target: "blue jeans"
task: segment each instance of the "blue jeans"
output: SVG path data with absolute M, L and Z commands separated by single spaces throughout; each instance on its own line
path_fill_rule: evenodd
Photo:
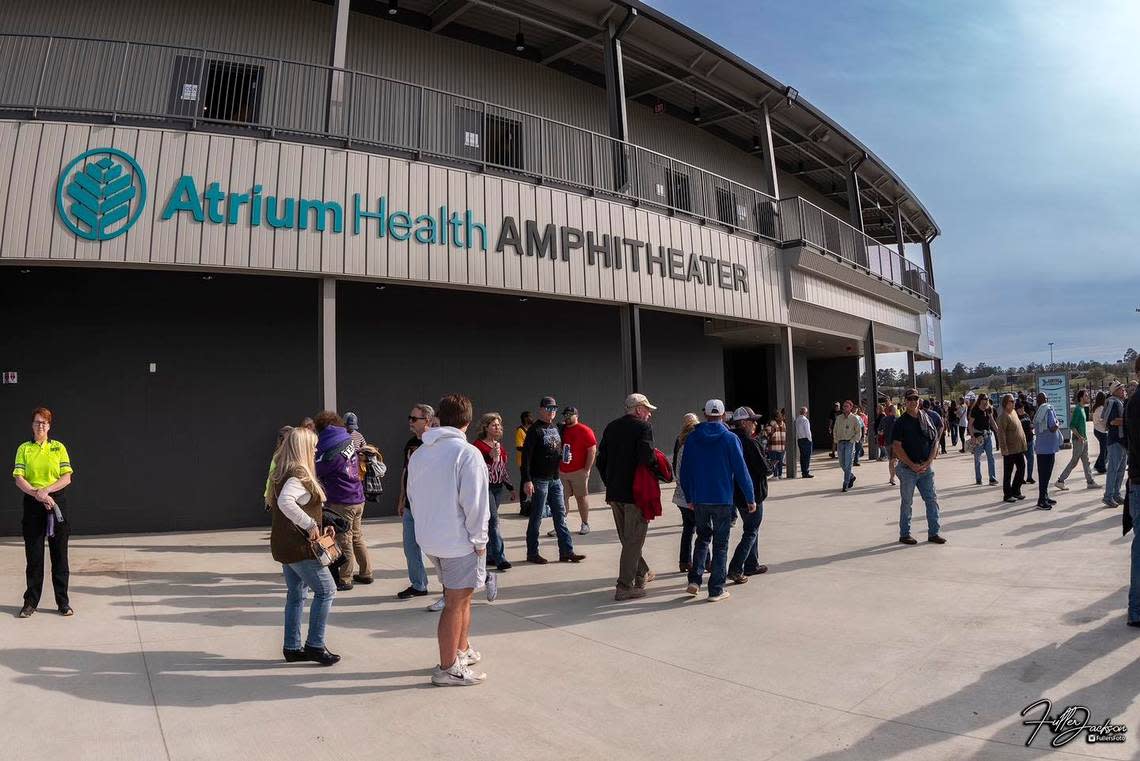
M 419 591 L 426 591 L 428 587 L 428 576 L 424 565 L 422 552 L 416 540 L 414 520 L 410 504 L 405 507 L 403 518 L 403 548 L 407 565 L 409 580 L 412 587 Z
M 996 470 L 993 445 L 993 435 L 990 431 L 983 432 L 983 444 L 974 449 L 975 478 L 979 483 L 982 479 L 981 466 L 981 458 L 983 451 L 987 458 L 988 472 L 990 480 L 996 480 Z
M 899 481 L 901 498 L 900 506 L 899 535 L 905 537 L 910 535 L 913 497 L 916 485 L 925 504 L 928 527 L 928 536 L 937 536 L 940 531 L 939 509 L 934 481 L 934 471 L 930 467 L 923 475 L 918 475 L 904 464 L 900 462 L 896 469 L 896 475 Z
M 1121 491 L 1124 478 L 1127 455 L 1126 447 L 1119 443 L 1113 443 L 1108 446 L 1107 455 L 1107 471 L 1104 498 L 1109 499 L 1122 499 Z
M 763 504 L 758 502 L 756 512 L 749 513 L 746 506 L 737 506 L 742 522 L 743 533 L 728 566 L 728 576 L 743 572 L 755 571 L 759 567 L 758 548 L 758 531 L 763 518 Z
M 864 446 L 861 440 L 855 443 L 854 456 L 853 461 L 857 464 L 862 458 L 864 454 Z
M 1033 480 L 1034 453 L 1034 445 L 1032 440 L 1030 440 L 1027 446 L 1027 450 L 1025 454 L 1026 464 L 1026 480 Z
M 850 485 L 852 477 L 852 467 L 854 452 L 854 443 L 849 441 L 838 441 L 838 452 L 841 466 L 844 475 L 843 480 L 844 489 Z
M 785 453 L 782 449 L 781 451 L 769 451 L 768 456 L 769 463 L 771 467 L 773 475 L 780 479 L 783 475 Z
M 708 505 L 696 504 L 694 516 L 697 536 L 693 552 L 693 565 L 688 576 L 688 581 L 699 586 L 702 580 L 710 541 L 713 549 L 708 589 L 710 596 L 719 595 L 723 590 L 727 575 L 728 544 L 734 513 L 733 505 Z
M 507 490 L 503 484 L 492 484 L 489 489 L 490 495 L 490 517 L 488 523 L 488 543 L 486 549 L 486 562 L 488 566 L 497 565 L 504 561 L 504 544 L 498 527 L 498 508 L 503 495 Z
M 1140 531 L 1136 530 L 1140 527 L 1140 484 L 1134 483 L 1128 483 L 1128 505 L 1134 526 L 1131 548 L 1131 560 L 1130 583 L 1128 602 L 1128 622 L 1140 621 Z
M 1094 429 L 1094 435 L 1098 442 L 1099 448 L 1097 458 L 1093 466 L 1095 471 L 1102 474 L 1106 472 L 1107 444 L 1107 434 Z
M 560 557 L 573 553 L 573 542 L 566 523 L 566 512 L 561 481 L 557 478 L 549 480 L 532 479 L 534 490 L 531 500 L 531 509 L 526 536 L 527 558 L 539 555 L 539 530 L 545 511 L 549 508 L 549 514 L 553 519 L 559 549 Z
M 810 473 L 810 466 L 813 449 L 813 444 L 812 439 L 804 438 L 798 440 L 797 443 L 799 450 L 800 465 L 801 475 L 805 476 Z
M 287 592 L 284 614 L 284 649 L 301 650 L 300 624 L 307 590 L 313 590 L 313 600 L 310 607 L 308 632 L 304 645 L 319 649 L 325 647 L 325 632 L 327 619 L 336 591 L 335 583 L 330 572 L 315 559 L 311 559 L 282 565 Z
M 1051 475 L 1055 464 L 1056 454 L 1037 454 L 1038 477 L 1037 481 L 1039 492 L 1039 497 L 1038 504 L 1044 504 L 1048 498 L 1048 490 L 1050 483 Z

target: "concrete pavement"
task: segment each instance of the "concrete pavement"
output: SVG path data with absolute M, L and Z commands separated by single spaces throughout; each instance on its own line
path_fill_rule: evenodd
M 975 486 L 969 457 L 953 453 L 935 463 L 947 546 L 927 545 L 921 500 L 915 507 L 915 548 L 896 544 L 898 491 L 886 484 L 885 463 L 863 463 L 855 490 L 841 495 L 836 461 L 817 457 L 815 480 L 773 481 L 761 531 L 761 560 L 772 568 L 715 606 L 686 595 L 676 566 L 680 518 L 671 504 L 651 526 L 645 556 L 658 574 L 647 598 L 622 604 L 612 599 L 619 550 L 608 509 L 595 510 L 591 535 L 574 539 L 586 562 L 535 567 L 522 562 L 525 524 L 508 505 L 503 523 L 512 570 L 502 575 L 500 600 L 475 606 L 472 641 L 483 653 L 487 684 L 467 689 L 431 688 L 436 615 L 423 610 L 432 597 L 399 602 L 394 595 L 407 584 L 397 519 L 379 519 L 366 524 L 378 580 L 335 598 L 327 641 L 345 659 L 333 669 L 280 662 L 283 585 L 262 530 L 77 538 L 71 548 L 73 619 L 56 616 L 48 582 L 42 609 L 29 620 L 15 619 L 23 583 L 23 550 L 19 539 L 0 540 L 0 726 L 5 759 L 330 759 L 681 759 L 1021 759 L 1056 755 L 1127 759 L 1140 755 L 1140 631 L 1124 626 L 1130 540 L 1120 537 L 1120 516 L 1075 478 L 1052 513 L 1001 503 L 1000 487 Z M 1040 698 L 1052 698 L 1054 715 L 1069 705 L 1087 705 L 1095 722 L 1110 718 L 1130 729 L 1124 744 L 1087 744 L 1083 736 L 1054 751 L 1046 728 L 1028 750 L 1021 709 Z M 557 557 L 553 541 L 542 537 L 546 556 Z

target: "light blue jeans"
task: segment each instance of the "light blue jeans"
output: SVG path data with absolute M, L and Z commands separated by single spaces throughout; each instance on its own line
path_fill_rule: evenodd
M 1140 484 L 1128 483 L 1128 505 L 1134 526 L 1131 548 L 1131 560 L 1130 583 L 1128 602 L 1128 622 L 1140 621 L 1140 530 Z
M 900 505 L 899 536 L 904 537 L 910 535 L 913 497 L 916 485 L 925 504 L 928 527 L 928 536 L 937 536 L 940 531 L 940 517 L 934 480 L 934 469 L 930 468 L 920 476 L 901 462 L 897 465 L 896 472 L 900 486 L 901 501 Z
M 547 509 L 553 520 L 560 556 L 564 557 L 573 553 L 573 541 L 566 523 L 566 511 L 561 481 L 557 478 L 549 480 L 532 479 L 534 490 L 531 500 L 531 510 L 526 535 L 527 559 L 539 555 L 539 531 L 541 522 Z
M 983 450 L 987 458 L 988 472 L 990 481 L 996 480 L 996 470 L 994 454 L 994 441 L 992 432 L 986 431 L 983 436 L 983 444 L 974 449 L 975 478 L 978 483 L 982 480 L 981 465 L 981 457 Z
M 414 518 L 409 504 L 405 508 L 402 522 L 403 532 L 403 548 L 407 565 L 409 580 L 412 587 L 419 591 L 426 591 L 428 587 L 428 576 L 423 560 L 423 555 L 416 539 Z
M 1115 443 L 1109 445 L 1107 459 L 1107 470 L 1104 499 L 1122 499 L 1121 490 L 1124 478 L 1127 456 L 1127 449 L 1123 444 Z
M 301 650 L 301 620 L 307 591 L 312 589 L 313 599 L 310 608 L 308 633 L 304 645 L 319 649 L 325 646 L 326 623 L 336 591 L 335 583 L 330 572 L 315 559 L 311 559 L 283 565 L 283 573 L 287 589 L 284 622 L 284 649 Z
M 850 441 L 841 441 L 838 442 L 838 451 L 841 467 L 844 475 L 843 480 L 844 489 L 850 485 L 852 477 L 852 466 L 854 454 L 854 443 Z

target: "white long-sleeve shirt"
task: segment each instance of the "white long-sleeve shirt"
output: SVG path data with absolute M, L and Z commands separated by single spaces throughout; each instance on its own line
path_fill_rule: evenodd
M 798 415 L 795 420 L 795 429 L 797 439 L 811 439 L 812 437 L 811 427 L 809 419 L 803 415 Z
M 487 545 L 490 501 L 487 470 L 482 455 L 473 445 L 469 444 L 461 431 L 453 427 L 429 428 L 422 436 L 423 443 L 412 455 L 408 464 L 407 495 L 413 511 L 417 544 L 427 555 L 442 558 L 464 557 Z
M 300 480 L 291 476 L 283 485 L 277 501 L 278 507 L 287 518 L 300 528 L 306 531 L 315 526 L 317 522 L 304 512 L 302 506 L 307 505 L 311 497 L 308 491 Z

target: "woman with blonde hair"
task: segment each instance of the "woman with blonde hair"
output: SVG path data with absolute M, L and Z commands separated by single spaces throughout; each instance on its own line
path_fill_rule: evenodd
M 509 474 L 507 449 L 501 444 L 504 433 L 502 415 L 497 412 L 490 412 L 483 415 L 478 426 L 474 445 L 481 453 L 488 470 L 488 476 L 491 508 L 488 526 L 487 565 L 493 565 L 500 571 L 509 570 L 513 565 L 504 557 L 504 545 L 498 525 L 498 508 L 505 494 L 509 494 L 512 501 L 516 498 L 514 487 L 510 480 Z
M 675 479 L 675 488 L 673 498 L 673 502 L 680 510 L 682 521 L 682 529 L 679 553 L 679 570 L 683 573 L 687 573 L 692 565 L 693 542 L 695 534 L 695 519 L 694 512 L 690 507 L 680 486 L 679 479 Z M 691 412 L 685 414 L 682 418 L 681 430 L 674 444 L 672 465 L 674 474 L 678 474 L 683 457 L 684 444 L 687 437 L 695 428 L 701 422 L 696 414 Z
M 312 661 L 327 667 L 337 663 L 341 657 L 330 652 L 325 645 L 326 622 L 336 591 L 332 574 L 314 555 L 310 545 L 321 536 L 322 510 L 326 495 L 315 475 L 316 432 L 299 426 L 288 432 L 275 456 L 276 466 L 271 486 L 273 510 L 270 542 L 273 559 L 282 563 L 287 592 L 284 614 L 284 635 L 283 656 L 287 662 Z M 300 627 L 306 592 L 311 589 L 314 595 L 310 609 L 308 633 L 303 648 L 300 637 Z M 323 533 L 332 534 L 332 527 L 327 527 Z

